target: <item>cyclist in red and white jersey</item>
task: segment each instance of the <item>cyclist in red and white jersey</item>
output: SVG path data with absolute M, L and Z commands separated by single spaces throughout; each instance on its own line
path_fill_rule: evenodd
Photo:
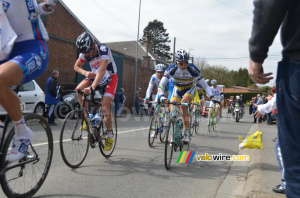
M 98 86 L 105 87 L 105 91 L 102 102 L 102 107 L 105 119 L 105 123 L 107 127 L 107 136 L 104 148 L 105 151 L 111 150 L 112 146 L 114 140 L 112 138 L 114 135 L 112 128 L 111 114 L 110 107 L 115 95 L 118 82 L 117 72 L 117 68 L 115 63 L 110 49 L 106 45 L 102 44 L 96 42 L 90 33 L 84 31 L 78 38 L 76 42 L 76 46 L 80 53 L 78 58 L 74 66 L 74 70 L 79 73 L 87 77 L 76 87 L 76 90 L 84 90 L 85 94 L 89 94 L 90 90 L 91 89 L 95 90 Z M 87 60 L 91 68 L 91 71 L 87 71 L 82 68 L 82 66 Z M 80 104 L 82 103 L 82 97 L 78 97 Z
M 33 137 L 31 129 L 27 127 L 21 110 L 19 98 L 14 91 L 9 88 L 15 85 L 21 85 L 34 79 L 43 73 L 47 67 L 49 55 L 46 41 L 50 39 L 41 19 L 39 15 L 45 15 L 53 12 L 57 0 L 46 0 L 42 3 L 38 4 L 36 0 L 19 1 L 13 0 L 3 0 L 2 6 L 9 22 L 12 28 L 15 32 L 17 36 L 12 51 L 7 59 L 0 61 L 0 104 L 7 112 L 14 123 L 15 135 L 13 142 L 13 146 L 7 159 L 11 162 L 16 161 L 24 157 L 28 150 L 28 147 Z M 1 29 L 0 30 L 0 38 L 2 38 Z M 3 16 L 0 16 L 0 23 L 1 21 Z

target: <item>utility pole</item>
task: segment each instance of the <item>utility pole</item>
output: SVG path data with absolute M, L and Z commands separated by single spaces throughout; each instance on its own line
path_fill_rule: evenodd
M 140 0 L 139 7 L 138 25 L 137 39 L 136 44 L 136 50 L 135 65 L 135 69 L 134 84 L 134 94 L 133 107 L 135 107 L 135 95 L 136 89 L 137 77 L 137 73 L 138 57 L 138 46 L 139 34 L 140 22 L 140 18 L 141 4 L 141 0 Z
M 173 63 L 175 63 L 175 53 L 176 41 L 176 37 L 174 37 L 174 41 L 173 52 Z

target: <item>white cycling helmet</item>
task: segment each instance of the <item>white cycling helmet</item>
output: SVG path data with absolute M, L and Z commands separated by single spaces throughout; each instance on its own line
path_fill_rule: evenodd
M 240 100 L 240 96 L 237 95 L 236 98 L 238 100 Z
M 211 82 L 212 85 L 217 84 L 217 80 L 213 79 Z
M 162 64 L 158 64 L 155 66 L 155 70 L 158 71 L 165 71 L 166 69 L 166 65 Z
M 181 49 L 177 49 L 175 53 L 175 57 L 176 61 L 181 63 L 184 62 L 188 62 L 189 58 L 189 55 L 185 50 Z

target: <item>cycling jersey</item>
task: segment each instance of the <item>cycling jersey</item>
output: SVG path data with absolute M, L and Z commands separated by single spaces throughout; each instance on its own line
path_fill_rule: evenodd
M 21 84 L 28 82 L 42 74 L 45 70 L 48 64 L 48 49 L 47 45 L 45 41 L 49 39 L 48 34 L 40 18 L 40 14 L 50 14 L 42 9 L 43 4 L 37 4 L 36 0 L 26 0 L 21 1 L 11 0 L 3 0 L 3 7 L 5 11 L 10 24 L 16 33 L 17 37 L 13 48 L 7 60 L 1 61 L 0 64 L 8 61 L 19 65 L 23 72 L 23 77 L 20 83 Z M 1 21 L 1 15 L 0 18 Z M 0 32 L 1 35 L 1 29 Z
M 106 45 L 102 44 L 96 44 L 98 50 L 96 54 L 96 55 L 88 57 L 86 55 L 82 53 L 80 53 L 78 60 L 83 63 L 87 60 L 89 62 L 91 69 L 92 72 L 96 74 L 97 74 L 100 65 L 100 61 L 106 59 L 108 60 L 107 70 L 110 75 L 113 75 L 117 73 L 117 68 L 113 58 L 112 55 L 111 51 Z
M 174 89 L 171 98 L 173 97 L 173 96 L 178 99 L 183 97 L 185 94 L 189 94 L 193 99 L 193 97 L 195 93 L 195 82 L 199 82 L 205 89 L 207 93 L 211 96 L 212 96 L 212 94 L 207 84 L 198 68 L 193 64 L 189 63 L 185 70 L 181 70 L 177 65 L 177 63 L 173 63 L 165 72 L 160 84 L 159 85 L 158 93 L 160 96 L 164 95 L 165 87 L 166 83 L 167 83 L 169 78 L 172 76 L 173 78 Z
M 21 1 L 11 0 L 3 0 L 3 7 L 5 11 L 10 24 L 16 33 L 17 34 L 17 38 L 15 42 L 19 42 L 24 41 L 37 39 L 40 40 L 49 40 L 49 36 L 41 19 L 39 14 L 44 15 L 52 12 L 47 12 L 43 10 L 42 5 L 44 4 L 38 4 L 36 0 L 26 0 Z
M 214 101 L 215 100 L 219 102 L 221 101 L 221 89 L 224 87 L 221 85 L 217 85 L 215 89 L 212 85 L 210 88 L 212 93 L 214 97 Z
M 156 74 L 153 74 L 150 79 L 150 80 L 147 91 L 146 92 L 146 98 L 148 98 L 149 100 L 153 87 L 155 83 L 157 86 L 158 87 L 161 80 L 158 78 Z M 169 82 L 168 82 L 166 86 L 169 86 Z M 156 99 L 158 96 L 157 94 L 157 96 Z

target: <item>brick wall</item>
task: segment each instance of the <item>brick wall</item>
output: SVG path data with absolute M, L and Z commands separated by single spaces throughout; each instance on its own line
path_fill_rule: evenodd
M 51 74 L 54 69 L 60 71 L 59 84 L 70 84 L 75 83 L 76 74 L 73 68 L 74 64 L 76 60 L 77 51 L 75 45 L 75 41 L 80 34 L 85 30 L 68 11 L 58 2 L 55 8 L 55 12 L 52 14 L 46 16 L 45 24 L 47 31 L 50 36 L 50 39 L 47 43 L 49 51 L 49 61 L 48 66 L 46 70 L 43 75 L 39 76 L 36 80 L 42 89 L 45 90 L 46 82 L 47 79 Z M 61 39 L 51 37 L 52 35 Z M 65 41 L 59 39 L 69 40 Z M 74 43 L 67 42 L 69 41 L 74 42 Z
M 125 104 L 126 107 L 130 108 L 133 106 L 134 94 L 134 85 L 135 65 L 135 59 L 132 57 L 125 56 L 127 57 L 124 57 L 123 68 L 123 87 L 125 90 L 126 101 Z M 141 87 L 142 89 L 140 93 L 140 97 L 145 97 L 145 94 L 148 87 L 148 85 L 150 78 L 155 72 L 154 70 L 147 68 L 141 67 L 141 61 L 138 61 L 137 78 L 137 87 Z M 156 88 L 154 88 L 153 90 L 155 94 L 156 92 Z

